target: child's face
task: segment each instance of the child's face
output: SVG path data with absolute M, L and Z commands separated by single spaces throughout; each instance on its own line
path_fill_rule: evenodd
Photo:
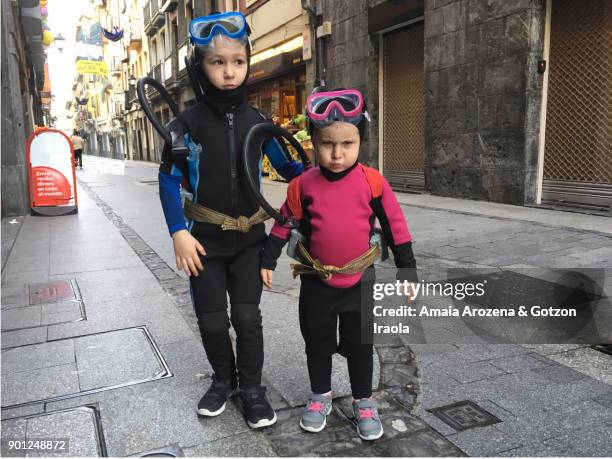
M 319 164 L 325 168 L 333 172 L 341 172 L 349 168 L 357 161 L 360 145 L 360 139 L 357 127 L 349 123 L 338 121 L 323 129 L 316 129 L 314 134 L 313 143 Z
M 202 68 L 210 81 L 214 86 L 221 90 L 231 90 L 241 85 L 245 79 L 248 69 L 246 50 L 244 44 L 236 40 L 232 40 L 219 35 L 214 38 L 214 47 L 206 51 L 202 64 Z

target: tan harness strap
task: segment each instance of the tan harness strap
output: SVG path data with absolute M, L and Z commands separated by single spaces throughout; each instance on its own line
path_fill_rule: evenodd
M 220 226 L 223 231 L 230 230 L 246 233 L 255 225 L 262 223 L 271 218 L 263 208 L 259 208 L 257 212 L 250 217 L 241 216 L 235 218 L 185 199 L 184 212 L 186 217 L 201 223 L 208 223 Z
M 339 267 L 332 265 L 324 265 L 318 259 L 314 259 L 308 252 L 301 242 L 298 241 L 296 247 L 300 256 L 304 261 L 304 263 L 295 263 L 291 264 L 294 278 L 303 274 L 317 274 L 322 278 L 326 280 L 330 280 L 333 274 L 354 274 L 363 271 L 374 263 L 379 254 L 379 249 L 378 245 L 371 246 L 368 250 L 358 257 L 350 261 L 343 266 Z

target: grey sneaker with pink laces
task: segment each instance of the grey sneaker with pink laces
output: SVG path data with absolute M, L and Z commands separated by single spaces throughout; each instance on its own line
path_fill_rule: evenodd
M 370 398 L 353 401 L 353 411 L 357 425 L 357 431 L 360 437 L 364 440 L 375 440 L 380 438 L 383 434 L 383 427 L 378 412 L 376 403 Z
M 309 398 L 300 421 L 300 426 L 303 430 L 316 433 L 322 431 L 326 425 L 326 417 L 331 412 L 332 406 L 332 398 L 321 394 L 312 394 Z

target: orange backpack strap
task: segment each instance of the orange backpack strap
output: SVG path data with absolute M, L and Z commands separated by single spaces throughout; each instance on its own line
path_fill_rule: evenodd
M 366 177 L 366 179 L 370 187 L 373 199 L 381 197 L 383 193 L 384 180 L 382 176 L 379 171 L 373 168 L 360 164 L 361 167 Z
M 297 176 L 290 181 L 287 192 L 287 204 L 292 214 L 295 219 L 300 220 L 303 218 L 303 213 L 301 200 L 300 183 L 300 176 Z

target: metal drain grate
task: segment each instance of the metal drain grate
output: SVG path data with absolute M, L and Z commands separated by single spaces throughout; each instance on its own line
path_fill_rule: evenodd
M 500 419 L 482 408 L 470 400 L 466 400 L 452 404 L 427 410 L 428 411 L 456 430 L 461 431 L 476 427 L 480 427 L 502 422 Z

